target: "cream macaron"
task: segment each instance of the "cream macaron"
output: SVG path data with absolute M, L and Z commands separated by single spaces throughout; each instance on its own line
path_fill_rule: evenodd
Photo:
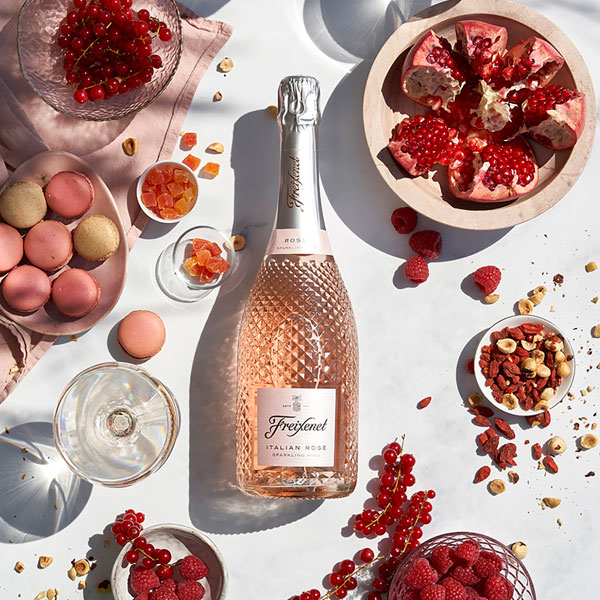
M 73 242 L 76 252 L 84 258 L 91 261 L 98 262 L 102 262 L 106 260 L 116 252 L 119 246 L 120 240 L 119 230 L 113 221 L 109 218 L 103 215 L 98 214 L 87 217 L 80 222 L 73 232 Z
M 7 187 L 0 196 L 0 217 L 7 223 L 18 229 L 25 229 L 31 227 L 43 219 L 47 211 L 47 206 L 43 191 L 41 187 L 35 183 L 26 180 L 16 182 Z

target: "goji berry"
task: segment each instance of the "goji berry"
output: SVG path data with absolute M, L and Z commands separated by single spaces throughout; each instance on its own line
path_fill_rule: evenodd
M 479 426 L 484 427 L 489 427 L 491 426 L 491 422 L 485 417 L 481 415 L 476 415 L 472 421 L 475 425 Z
M 500 418 L 494 418 L 494 424 L 497 430 L 509 439 L 514 439 L 516 434 L 510 425 L 504 420 Z
M 508 328 L 508 333 L 510 337 L 516 341 L 520 341 L 524 339 L 525 339 L 525 335 L 523 331 L 518 327 L 513 327 L 515 328 Z
M 482 449 L 488 454 L 494 456 L 497 451 L 498 446 L 499 442 L 499 437 L 491 437 L 483 444 Z
M 543 458 L 543 463 L 549 472 L 556 473 L 559 471 L 558 466 L 555 461 L 551 456 L 547 456 Z
M 476 473 L 474 481 L 476 483 L 483 481 L 488 478 L 491 473 L 491 470 L 489 466 L 482 466 Z
M 486 441 L 487 443 L 488 438 L 487 434 L 485 432 L 483 433 L 478 434 L 477 438 L 477 442 L 482 448 Z
M 470 412 L 476 415 L 480 415 L 486 417 L 490 417 L 494 415 L 494 412 L 490 407 L 481 405 L 483 406 L 476 406 L 469 408 L 469 412 Z
M 534 443 L 531 449 L 533 457 L 536 460 L 540 460 L 542 456 L 542 448 L 540 444 L 538 443 Z
M 417 405 L 419 409 L 422 409 L 426 407 L 430 404 L 432 398 L 430 397 L 426 397 L 419 401 L 418 405 Z

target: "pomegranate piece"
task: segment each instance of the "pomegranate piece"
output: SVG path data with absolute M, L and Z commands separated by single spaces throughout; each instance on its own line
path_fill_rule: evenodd
M 401 79 L 401 86 L 404 93 L 415 102 L 437 110 L 442 107 L 446 108 L 449 102 L 454 99 L 461 90 L 468 76 L 468 66 L 460 54 L 452 51 L 450 43 L 444 38 L 439 37 L 434 31 L 430 30 L 416 42 L 404 61 Z
M 511 141 L 503 143 L 486 143 L 481 139 L 473 138 L 466 143 L 465 159 L 457 165 L 450 165 L 448 169 L 448 178 L 451 191 L 456 197 L 478 202 L 499 202 L 511 200 L 532 190 L 537 184 L 539 177 L 539 171 L 533 150 L 527 141 L 520 135 Z
M 516 44 L 506 53 L 505 58 L 506 65 L 502 74 L 505 80 L 511 85 L 518 83 L 524 83 L 530 90 L 545 86 L 563 66 L 565 60 L 554 47 L 544 40 L 535 36 L 531 36 L 522 40 Z
M 514 101 L 515 95 L 505 95 L 505 89 L 497 91 L 483 79 L 479 83 L 480 101 L 474 112 L 473 125 L 480 129 L 484 129 L 493 134 L 492 138 L 497 141 L 503 141 L 512 139 L 524 130 L 523 121 L 523 112 L 519 102 Z
M 440 118 L 429 114 L 425 116 L 421 115 L 406 118 L 394 128 L 388 147 L 395 160 L 411 175 L 418 176 L 427 172 L 437 163 L 448 165 L 451 161 L 457 148 L 455 141 L 457 134 L 456 129 L 450 127 Z
M 525 101 L 523 105 L 524 119 L 528 134 L 539 143 L 549 148 L 556 150 L 571 148 L 580 136 L 584 127 L 585 105 L 585 98 L 583 93 L 558 85 L 551 85 L 534 90 Z

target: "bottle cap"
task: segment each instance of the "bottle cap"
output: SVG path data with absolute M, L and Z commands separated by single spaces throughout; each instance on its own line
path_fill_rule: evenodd
M 278 118 L 282 127 L 290 126 L 295 128 L 318 125 L 321 117 L 319 107 L 320 89 L 319 82 L 312 76 L 288 76 L 281 81 L 279 88 L 279 107 Z

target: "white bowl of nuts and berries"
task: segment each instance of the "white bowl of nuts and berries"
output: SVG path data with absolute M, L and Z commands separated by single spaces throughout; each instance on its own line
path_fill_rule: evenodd
M 555 406 L 567 395 L 574 379 L 575 367 L 573 347 L 564 332 L 551 321 L 532 315 L 519 315 L 505 318 L 493 325 L 482 337 L 475 354 L 475 377 L 482 392 L 492 405 L 509 414 L 524 416 L 530 416 L 544 413 Z

